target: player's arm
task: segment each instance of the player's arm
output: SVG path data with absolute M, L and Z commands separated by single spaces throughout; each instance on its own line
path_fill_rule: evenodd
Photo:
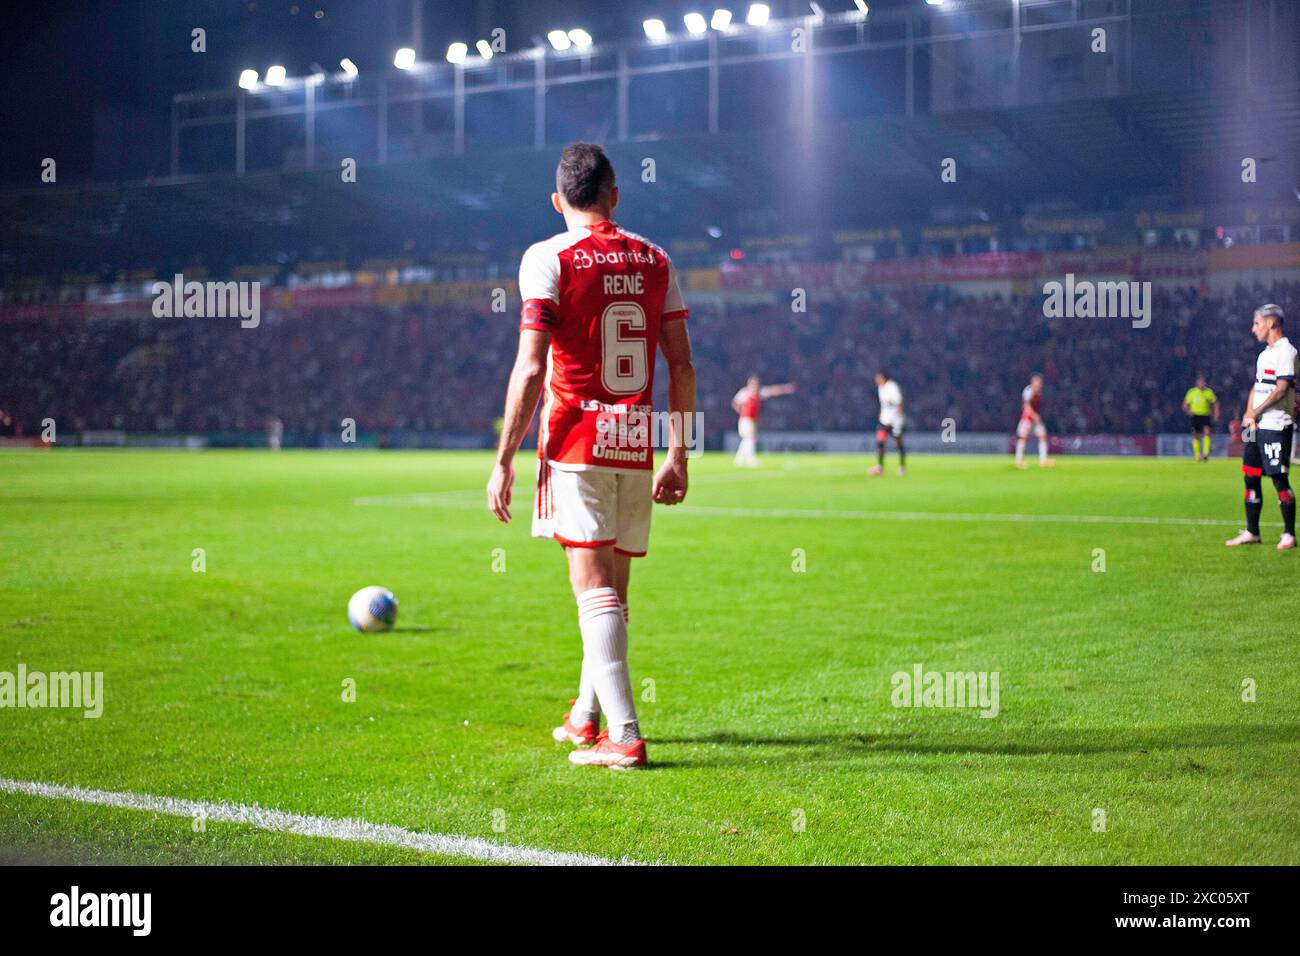
M 685 321 L 668 321 L 661 326 L 659 346 L 667 366 L 670 434 L 666 460 L 655 475 L 653 487 L 653 501 L 671 506 L 684 500 L 687 490 L 687 453 L 684 430 L 686 423 L 694 414 L 696 399 L 696 379 L 689 336 Z
M 777 384 L 779 385 L 763 386 L 760 390 L 760 394 L 762 398 L 777 397 L 791 394 L 796 391 L 796 386 L 791 383 Z
M 1182 409 L 1185 414 L 1191 414 L 1191 409 L 1189 401 L 1190 392 L 1185 395 L 1185 396 L 1182 402 Z
M 1210 409 L 1213 422 L 1218 422 L 1220 419 L 1220 405 L 1217 399 L 1217 395 L 1211 398 L 1211 407 Z
M 488 507 L 501 522 L 508 523 L 511 517 L 509 509 L 515 477 L 513 459 L 526 433 L 539 399 L 545 374 L 546 359 L 552 335 L 545 330 L 523 329 L 520 333 L 519 347 L 508 385 L 502 430 L 496 460 L 487 485 Z
M 734 411 L 738 414 L 742 412 L 741 396 L 743 389 L 734 395 L 731 401 L 731 405 Z
M 1038 413 L 1033 407 L 1030 401 L 1026 400 L 1022 404 L 1022 415 L 1028 418 L 1036 424 L 1041 424 L 1041 419 Z

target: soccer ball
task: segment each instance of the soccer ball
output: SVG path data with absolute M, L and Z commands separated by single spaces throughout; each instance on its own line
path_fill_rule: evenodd
M 398 604 L 392 592 L 380 586 L 369 586 L 357 591 L 348 601 L 348 618 L 353 627 L 360 632 L 390 631 L 396 619 Z

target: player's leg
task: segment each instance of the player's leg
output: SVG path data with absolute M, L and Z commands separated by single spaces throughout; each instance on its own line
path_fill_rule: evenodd
M 1296 547 L 1295 529 L 1296 507 L 1295 495 L 1289 484 L 1289 478 L 1285 473 L 1272 478 L 1278 496 L 1279 504 L 1284 524 L 1284 532 L 1278 546 L 1281 551 Z
M 557 469 L 540 462 L 537 499 L 533 520 L 533 536 L 553 539 L 565 546 L 567 554 L 582 550 L 593 554 L 604 550 L 611 554 L 616 534 L 613 507 L 615 490 L 614 475 L 596 472 L 576 472 Z M 584 652 L 578 694 L 563 722 L 551 732 L 554 739 L 581 745 L 593 743 L 599 731 L 600 711 L 599 685 L 590 671 L 589 663 Z M 611 586 L 613 581 L 612 565 L 588 568 L 579 576 L 574 576 L 574 561 L 570 559 L 570 576 L 576 598 L 587 590 Z
M 756 422 L 749 418 L 743 418 L 739 420 L 738 429 L 740 440 L 736 457 L 736 465 L 743 467 L 752 467 L 756 465 L 756 433 L 757 429 Z
M 875 435 L 877 447 L 877 464 L 869 469 L 869 474 L 873 476 L 878 476 L 883 474 L 888 432 L 882 424 L 878 424 Z
M 1242 470 L 1245 488 L 1244 500 L 1245 501 L 1246 529 L 1224 543 L 1230 547 L 1260 543 L 1260 517 L 1262 509 L 1262 462 L 1257 438 L 1244 443 Z
M 620 743 L 630 743 L 640 738 L 627 665 L 627 631 L 616 583 L 613 545 L 607 545 L 595 548 L 567 547 L 572 588 L 579 607 L 579 624 L 583 642 L 584 666 L 593 684 L 597 698 L 604 713 L 611 739 Z
M 1037 440 L 1039 463 L 1041 467 L 1052 467 L 1052 463 L 1048 456 L 1049 441 L 1047 432 L 1045 426 L 1040 423 L 1035 428 L 1035 435 Z
M 1202 446 L 1202 461 L 1208 461 L 1210 454 L 1212 435 L 1212 426 L 1208 424 L 1204 428 Z
M 573 704 L 571 721 L 578 726 L 589 724 L 599 729 L 601 712 L 599 700 L 589 664 L 588 656 L 584 650 L 578 695 Z M 612 577 L 612 585 L 618 593 L 625 622 L 627 621 L 626 598 L 626 561 L 615 553 Z M 580 595 L 571 581 L 576 599 Z M 582 742 L 590 743 L 591 739 Z M 572 560 L 570 561 L 572 575 Z
M 905 474 L 906 466 L 906 454 L 903 433 L 901 429 L 894 436 L 896 446 L 899 458 L 898 472 L 899 476 Z
M 615 546 L 614 586 L 619 595 L 625 622 L 630 625 L 629 600 L 630 571 L 632 555 L 620 550 Z
M 569 756 L 572 763 L 623 768 L 644 766 L 647 762 L 645 745 L 637 718 L 628 669 L 627 605 L 631 559 L 647 552 L 651 514 L 652 472 L 614 474 L 617 490 L 615 511 L 616 543 L 609 551 L 610 587 L 598 590 L 596 600 L 604 615 L 601 622 L 583 627 L 584 655 L 605 713 L 608 730 L 590 751 L 573 751 Z M 573 580 L 575 594 L 579 586 L 595 582 Z
M 1195 419 L 1193 417 L 1192 440 L 1193 457 L 1195 462 L 1199 462 L 1201 458 L 1200 444 L 1201 438 L 1200 431 Z
M 1030 420 L 1026 418 L 1022 418 L 1018 423 L 1016 435 L 1015 463 L 1017 468 L 1023 469 L 1025 466 L 1024 459 L 1027 442 L 1030 431 L 1031 424 Z
M 1270 477 L 1275 487 L 1284 524 L 1284 532 L 1277 546 L 1279 550 L 1288 550 L 1296 547 L 1295 528 L 1296 502 L 1294 493 L 1290 486 L 1288 472 L 1291 455 L 1293 428 L 1289 427 L 1283 430 L 1260 432 L 1258 436 L 1261 448 L 1264 472 Z

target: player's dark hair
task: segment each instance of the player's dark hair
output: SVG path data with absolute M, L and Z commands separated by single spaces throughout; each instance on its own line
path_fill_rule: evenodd
M 1279 328 L 1283 327 L 1285 319 L 1284 311 L 1280 305 L 1270 303 L 1262 306 L 1256 310 L 1256 314 L 1264 317 L 1273 319 Z
M 615 175 L 613 167 L 602 147 L 594 144 L 580 142 L 571 144 L 564 149 L 557 170 L 557 189 L 572 208 L 579 210 L 587 210 L 597 205 L 612 189 L 615 183 Z

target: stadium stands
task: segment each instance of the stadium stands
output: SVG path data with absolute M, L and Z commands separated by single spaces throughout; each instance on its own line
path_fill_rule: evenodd
M 937 430 L 948 416 L 966 431 L 1009 431 L 1015 423 L 1019 390 L 1035 369 L 1047 375 L 1046 414 L 1056 432 L 1135 434 L 1184 430 L 1180 391 L 1169 389 L 1204 370 L 1233 415 L 1258 351 L 1248 330 L 1251 311 L 1266 300 L 1280 302 L 1291 315 L 1300 315 L 1300 282 L 1278 282 L 1209 295 L 1191 286 L 1156 290 L 1152 324 L 1144 330 L 1115 319 L 1046 319 L 1039 296 L 964 295 L 948 287 L 876 289 L 856 296 L 812 300 L 806 313 L 793 313 L 786 302 L 693 301 L 692 328 L 707 438 L 714 445 L 734 423 L 728 399 L 749 372 L 800 384 L 799 394 L 764 411 L 772 429 L 864 430 L 876 412 L 872 372 L 884 366 L 904 385 L 914 429 Z M 144 432 L 260 435 L 271 416 L 283 420 L 289 444 L 336 442 L 342 418 L 355 418 L 358 429 L 401 443 L 396 433 L 415 432 L 457 440 L 490 440 L 516 341 L 517 316 L 457 305 L 350 306 L 299 313 L 271 311 L 257 329 L 242 329 L 237 319 L 25 319 L 0 322 L 0 404 L 29 435 L 51 416 L 64 432 L 107 428 Z

